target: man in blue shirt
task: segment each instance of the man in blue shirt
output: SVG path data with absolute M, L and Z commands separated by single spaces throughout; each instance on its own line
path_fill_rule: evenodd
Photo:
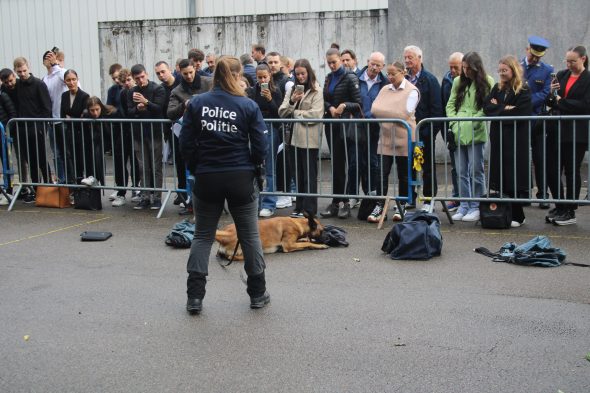
M 543 109 L 546 97 L 550 93 L 551 75 L 554 71 L 554 67 L 541 61 L 550 45 L 549 41 L 539 36 L 529 36 L 528 39 L 529 44 L 526 49 L 526 55 L 521 63 L 524 71 L 524 76 L 527 81 L 532 97 L 533 111 L 533 115 L 540 115 Z M 543 153 L 543 146 L 545 138 L 543 122 L 537 122 L 531 132 L 531 138 L 532 158 L 534 165 L 534 171 L 537 188 L 537 198 L 548 198 L 548 192 L 543 171 L 545 159 Z M 538 206 L 542 209 L 548 209 L 550 204 L 541 202 Z M 520 197 L 528 197 L 528 195 L 523 195 Z

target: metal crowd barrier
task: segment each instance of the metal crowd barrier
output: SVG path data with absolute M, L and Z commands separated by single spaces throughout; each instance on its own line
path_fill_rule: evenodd
M 176 166 L 172 165 L 172 172 L 163 162 L 162 150 L 164 134 L 171 135 L 171 121 L 164 119 L 57 119 L 20 118 L 10 120 L 7 125 L 7 137 L 14 147 L 14 156 L 8 155 L 7 166 L 16 169 L 18 180 L 13 199 L 8 210 L 12 210 L 15 202 L 24 187 L 45 186 L 67 186 L 72 189 L 88 187 L 79 181 L 92 175 L 100 184 L 93 185 L 94 188 L 120 191 L 143 192 L 145 197 L 158 198 L 158 193 L 165 193 L 157 218 L 161 216 L 172 192 L 186 192 L 184 188 L 177 187 Z M 176 154 L 176 145 L 171 143 L 172 155 Z M 110 156 L 105 153 L 110 141 Z
M 400 119 L 288 119 L 264 120 L 269 124 L 271 135 L 278 135 L 279 139 L 271 138 L 270 150 L 279 152 L 274 167 L 279 167 L 275 174 L 280 180 L 274 182 L 276 191 L 268 193 L 279 196 L 306 196 L 326 198 L 367 199 L 383 199 L 387 197 L 399 203 L 414 203 L 414 188 L 417 184 L 414 178 L 412 169 L 413 155 L 412 131 L 408 123 Z M 407 147 L 408 155 L 406 159 L 408 185 L 404 195 L 400 195 L 397 177 L 396 154 L 392 155 L 393 161 L 390 176 L 384 176 L 383 156 L 375 153 L 379 139 L 379 124 L 392 123 L 401 125 L 407 134 Z M 318 146 L 319 152 L 327 152 L 327 160 L 318 159 L 317 180 L 318 184 L 317 192 L 301 192 L 302 187 L 297 180 L 301 178 L 299 171 L 304 170 L 304 178 L 311 173 L 309 159 L 310 149 L 304 153 L 305 163 L 301 164 L 301 159 L 293 153 L 293 129 L 296 124 L 304 125 L 303 146 Z M 323 130 L 318 137 L 312 130 L 316 124 L 321 124 Z M 371 171 L 370 159 L 375 160 L 376 170 Z M 384 196 L 375 191 L 386 189 Z M 344 173 L 345 179 L 337 179 Z M 307 177 L 307 183 L 313 180 Z
M 15 192 L 9 210 L 13 208 L 16 199 L 25 187 L 42 186 L 67 186 L 73 188 L 86 188 L 79 179 L 92 175 L 101 183 L 93 187 L 100 189 L 149 193 L 166 193 L 157 217 L 161 216 L 172 192 L 186 192 L 188 188 L 179 186 L 175 159 L 172 165 L 162 164 L 161 176 L 157 168 L 163 160 L 161 149 L 163 135 L 171 132 L 172 121 L 162 119 L 142 120 L 120 119 L 44 119 L 20 118 L 9 121 L 7 128 L 7 139 L 13 146 L 14 154 L 10 154 L 10 149 L 2 156 L 10 173 L 14 174 Z M 396 119 L 273 119 L 268 121 L 272 151 L 283 152 L 272 157 L 275 180 L 273 189 L 265 190 L 261 195 L 300 196 L 383 199 L 388 196 L 397 203 L 413 201 L 416 182 L 413 177 L 411 129 L 406 122 Z M 401 125 L 408 135 L 407 177 L 408 181 L 406 195 L 399 196 L 395 158 L 390 176 L 387 196 L 372 191 L 384 189 L 383 156 L 375 155 L 374 149 L 379 141 L 379 123 L 393 123 Z M 308 185 L 313 181 L 310 177 L 313 151 L 308 148 L 303 156 L 294 157 L 290 132 L 297 123 L 304 125 L 306 142 L 318 137 L 317 144 L 317 191 L 309 193 L 310 187 L 300 184 L 302 178 Z M 338 171 L 345 173 L 345 179 L 337 179 L 345 185 L 338 190 L 334 190 L 332 182 Z M 369 159 L 377 160 L 377 170 L 362 162 Z M 177 144 L 171 144 L 172 157 L 179 153 Z M 330 151 L 327 162 L 321 159 L 321 151 Z M 320 134 L 310 132 L 313 124 L 321 130 Z M 107 141 L 111 146 L 111 156 L 106 154 Z M 144 163 L 139 170 L 135 165 L 138 160 Z M 340 156 L 331 153 L 340 149 Z M 366 188 L 362 194 L 360 184 Z M 326 143 L 333 148 L 326 149 Z M 306 162 L 302 165 L 302 157 Z
M 590 140 L 590 116 L 525 116 L 517 117 L 504 116 L 500 117 L 476 117 L 434 118 L 424 119 L 418 123 L 417 128 L 421 130 L 420 139 L 429 150 L 424 154 L 429 158 L 423 167 L 429 166 L 431 172 L 438 172 L 438 176 L 432 176 L 427 183 L 425 179 L 419 192 L 419 199 L 433 202 L 440 201 L 451 222 L 445 202 L 450 201 L 472 201 L 476 202 L 489 201 L 498 201 L 524 203 L 569 203 L 585 205 L 590 204 L 587 193 L 584 198 L 573 194 L 576 189 L 581 188 L 583 179 L 589 182 L 588 163 L 582 160 L 588 151 L 588 140 Z M 460 181 L 454 184 L 452 172 L 454 168 L 449 151 L 445 152 L 441 170 L 435 159 L 436 153 L 435 144 L 430 142 L 441 132 L 442 142 L 448 146 L 452 135 L 447 132 L 456 124 L 460 133 L 467 131 L 472 142 L 466 145 L 474 149 L 476 144 L 474 138 L 476 132 L 474 124 L 478 124 L 484 127 L 486 137 L 484 158 L 485 170 L 485 191 L 478 196 L 473 181 L 470 185 L 470 198 Z M 560 187 L 554 195 L 549 190 L 550 183 L 564 182 L 564 172 L 578 173 L 573 177 L 572 189 L 562 193 Z M 497 134 L 500 151 L 492 151 L 490 139 L 493 124 L 507 132 Z M 524 153 L 527 167 L 525 179 L 517 175 L 518 165 L 513 165 Z M 500 171 L 499 185 L 490 185 L 490 173 L 492 169 Z M 572 166 L 562 167 L 562 160 L 567 154 L 571 154 Z M 494 164 L 490 161 L 493 154 L 499 154 L 500 160 Z M 576 134 L 576 127 L 581 128 L 586 141 Z M 491 190 L 500 194 L 498 198 L 487 197 Z M 521 140 L 517 131 L 526 133 L 526 141 Z M 470 166 L 471 179 L 475 178 L 475 166 Z M 465 149 L 459 149 L 454 159 L 460 158 Z M 518 144 L 525 144 L 525 151 L 515 149 Z M 525 188 L 527 193 L 519 194 L 512 191 Z M 576 160 L 581 161 L 580 170 L 576 171 Z M 430 188 L 425 196 L 424 190 L 429 184 Z M 570 144 L 571 151 L 562 149 Z M 505 175 L 509 180 L 507 184 L 504 180 Z M 468 123 L 462 128 L 458 125 Z M 504 151 L 507 146 L 511 151 Z M 512 140 L 506 141 L 506 136 Z M 546 164 L 548 160 L 554 163 Z M 457 134 L 456 139 L 462 137 Z

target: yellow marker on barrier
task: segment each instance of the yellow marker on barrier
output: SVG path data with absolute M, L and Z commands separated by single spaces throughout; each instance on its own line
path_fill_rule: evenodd
M 417 171 L 422 171 L 422 164 L 424 163 L 423 152 L 423 148 L 419 146 L 415 146 L 414 148 L 413 157 L 413 169 Z

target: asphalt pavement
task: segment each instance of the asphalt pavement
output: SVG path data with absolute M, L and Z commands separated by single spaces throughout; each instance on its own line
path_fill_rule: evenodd
M 13 212 L 0 209 L 0 392 L 482 392 L 543 392 L 590 393 L 590 361 L 584 359 L 590 351 L 590 268 L 563 266 L 555 268 L 536 268 L 497 263 L 472 251 L 480 245 L 496 251 L 506 241 L 522 243 L 539 234 L 548 235 L 555 246 L 565 249 L 568 261 L 589 263 L 590 206 L 578 209 L 578 224 L 560 228 L 544 222 L 545 212 L 535 207 L 525 207 L 526 226 L 508 230 L 486 230 L 472 223 L 449 224 L 440 212 L 444 242 L 442 256 L 426 261 L 393 261 L 379 250 L 392 221 L 388 221 L 383 230 L 355 218 L 322 220 L 345 228 L 350 247 L 267 255 L 267 283 L 273 301 L 263 310 L 250 310 L 238 262 L 223 270 L 212 256 L 203 313 L 192 317 L 185 312 L 187 251 L 168 248 L 163 242 L 174 223 L 181 219 L 175 206 L 168 206 L 163 218 L 156 220 L 154 211 L 134 211 L 130 205 L 113 209 L 104 197 L 105 210 L 98 212 L 37 208 L 18 202 Z M 79 233 L 89 230 L 113 232 L 113 237 L 105 242 L 80 242 Z M 230 216 L 223 216 L 220 225 L 230 223 Z M 287 215 L 292 209 L 281 209 L 278 214 Z

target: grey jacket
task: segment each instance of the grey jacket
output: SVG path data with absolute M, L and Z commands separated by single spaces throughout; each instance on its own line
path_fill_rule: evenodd
M 189 84 L 183 79 L 179 85 L 172 90 L 167 110 L 167 118 L 174 121 L 182 117 L 185 110 L 185 102 L 193 96 L 207 92 L 212 89 L 213 82 L 211 77 L 201 76 L 196 74 L 193 83 Z

